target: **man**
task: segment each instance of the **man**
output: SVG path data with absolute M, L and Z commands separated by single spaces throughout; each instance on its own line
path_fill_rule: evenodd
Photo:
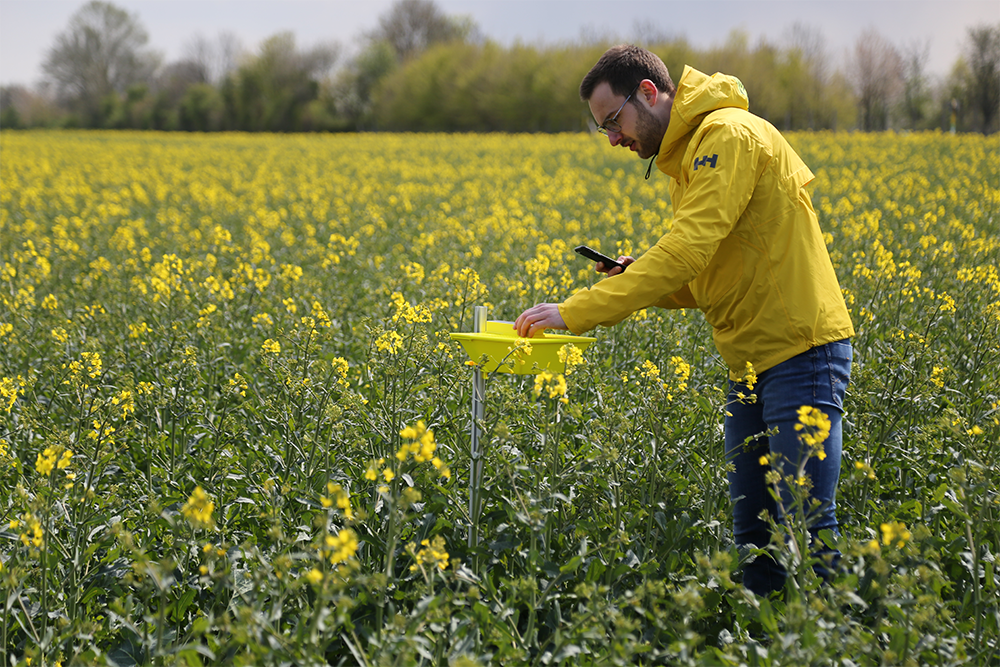
M 802 462 L 813 502 L 807 516 L 817 552 L 839 555 L 814 541 L 824 529 L 836 534 L 835 493 L 840 471 L 843 401 L 851 367 L 853 327 L 806 186 L 814 176 L 773 125 L 749 113 L 746 93 L 738 78 L 717 74 L 710 77 L 687 66 L 675 87 L 663 62 L 656 55 L 632 45 L 609 48 L 583 80 L 579 91 L 611 145 L 629 148 L 641 158 L 653 158 L 658 169 L 671 177 L 670 195 L 675 215 L 670 230 L 641 258 L 619 257 L 626 269 L 597 266 L 610 277 L 558 304 L 542 303 L 521 313 L 514 325 L 520 336 L 530 336 L 546 328 L 585 332 L 598 325 L 613 326 L 635 311 L 649 307 L 700 308 L 713 329 L 715 343 L 730 372 L 725 431 L 726 458 L 735 466 L 728 476 L 734 508 L 734 539 L 741 548 L 766 547 L 771 539 L 767 517 L 781 521 L 793 509 L 791 491 L 783 480 L 778 504 L 769 492 L 765 476 L 772 469 L 801 481 L 799 466 Z M 763 555 L 744 564 L 744 585 L 760 595 L 783 588 L 786 573 L 779 563 Z M 829 417 L 829 434 L 818 448 L 801 441 L 800 411 L 805 405 Z M 756 372 L 756 387 L 746 387 L 748 368 Z M 754 393 L 756 401 L 739 398 Z

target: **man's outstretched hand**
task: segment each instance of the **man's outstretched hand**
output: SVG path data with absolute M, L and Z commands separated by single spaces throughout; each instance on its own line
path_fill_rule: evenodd
M 514 324 L 515 329 L 520 337 L 532 337 L 538 332 L 548 329 L 558 329 L 563 330 L 568 328 L 565 323 L 559 311 L 558 304 L 550 303 L 542 303 L 530 308 L 519 315 Z

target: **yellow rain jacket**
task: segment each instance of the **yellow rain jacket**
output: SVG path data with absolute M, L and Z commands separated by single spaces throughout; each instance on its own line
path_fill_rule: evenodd
M 744 375 L 747 361 L 760 373 L 812 347 L 854 336 L 854 330 L 806 186 L 815 176 L 771 123 L 749 113 L 745 88 L 737 78 L 717 73 L 711 77 L 686 66 L 678 85 L 669 121 L 655 164 L 671 178 L 669 189 L 675 215 L 669 232 L 624 271 L 574 295 L 558 307 L 569 330 L 580 334 L 598 325 L 613 326 L 635 311 L 652 306 L 667 308 L 699 308 L 713 327 L 715 342 L 735 381 Z

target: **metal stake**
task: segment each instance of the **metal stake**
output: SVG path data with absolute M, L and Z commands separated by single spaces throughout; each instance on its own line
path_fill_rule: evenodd
M 471 462 L 469 504 L 469 513 L 471 522 L 469 536 L 469 546 L 473 547 L 479 545 L 479 518 L 481 510 L 481 500 L 483 465 L 483 457 L 482 446 L 480 442 L 480 424 L 484 418 L 485 390 L 485 379 L 479 365 L 474 367 L 473 376 L 471 418 L 471 440 L 470 444 Z M 485 332 L 487 319 L 487 307 L 477 305 L 474 309 L 474 333 Z

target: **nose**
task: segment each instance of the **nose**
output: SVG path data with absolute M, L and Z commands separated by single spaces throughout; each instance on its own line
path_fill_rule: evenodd
M 608 131 L 607 136 L 612 147 L 620 144 L 623 138 L 623 134 L 616 132 Z

